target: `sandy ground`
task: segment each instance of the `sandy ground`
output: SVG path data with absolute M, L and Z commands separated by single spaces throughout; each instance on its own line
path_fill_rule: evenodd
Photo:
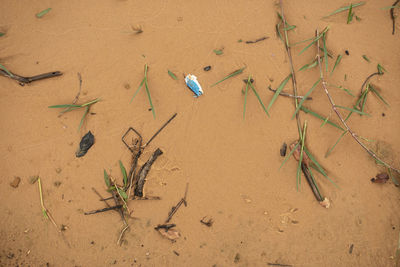
M 0 38 L 0 63 L 15 73 L 27 76 L 57 70 L 64 72 L 62 76 L 22 86 L 7 77 L 0 77 L 0 161 L 0 266 L 267 266 L 268 262 L 296 266 L 394 266 L 399 233 L 399 192 L 391 180 L 385 184 L 372 184 L 369 179 L 382 171 L 369 156 L 349 135 L 344 137 L 329 157 L 323 157 L 340 135 L 340 131 L 309 115 L 301 112 L 301 120 L 308 122 L 306 145 L 328 172 L 337 187 L 317 173 L 317 181 L 323 193 L 332 203 L 330 210 L 320 207 L 303 177 L 300 190 L 296 190 L 296 161 L 292 158 L 279 170 L 282 160 L 279 150 L 283 142 L 290 143 L 297 139 L 296 121 L 291 119 L 294 109 L 292 99 L 278 97 L 267 118 L 252 91 L 248 94 L 246 117 L 243 121 L 243 80 L 251 74 L 262 100 L 268 105 L 272 95 L 267 86 L 277 87 L 290 71 L 287 55 L 275 31 L 278 7 L 276 1 L 138 1 L 131 0 L 72 1 L 22 1 L 2 0 L 0 14 L 0 28 L 6 35 Z M 335 57 L 342 53 L 343 59 L 332 75 L 327 77 L 329 84 L 345 86 L 358 97 L 362 83 L 381 63 L 388 72 L 372 79 L 391 106 L 386 108 L 372 93 L 368 98 L 365 111 L 372 116 L 353 115 L 348 122 L 360 136 L 373 140 L 368 146 L 379 150 L 387 161 L 399 167 L 400 69 L 400 27 L 394 36 L 389 11 L 380 8 L 392 5 L 392 1 L 371 1 L 353 10 L 361 20 L 346 24 L 347 14 L 342 13 L 325 20 L 321 17 L 349 3 L 345 1 L 284 1 L 287 20 L 298 27 L 288 35 L 292 43 L 312 37 L 315 30 L 330 26 L 327 45 Z M 151 170 L 145 186 L 145 193 L 162 197 L 160 201 L 129 201 L 133 218 L 128 221 L 131 228 L 125 235 L 121 247 L 116 244 L 122 225 L 121 219 L 115 211 L 85 217 L 83 211 L 106 207 L 90 189 L 95 188 L 104 196 L 108 195 L 103 178 L 103 168 L 120 180 L 119 159 L 128 167 L 131 163 L 131 155 L 121 142 L 121 135 L 131 126 L 139 130 L 146 141 L 176 111 L 177 116 L 152 143 L 141 158 L 141 165 L 158 146 L 164 151 Z M 50 105 L 71 103 L 78 91 L 77 72 L 82 73 L 83 85 L 79 104 L 100 97 L 101 101 L 95 104 L 81 130 L 76 132 L 83 110 L 68 113 L 61 117 Z M 186 183 L 189 183 L 188 206 L 180 209 L 172 219 L 181 236 L 174 244 L 152 229 L 164 221 L 170 209 L 184 194 Z M 332 112 L 324 91 L 318 86 L 306 106 L 340 123 Z M 41 176 L 44 201 L 58 225 L 66 228 L 62 235 L 42 216 L 37 183 L 31 186 L 28 179 L 35 175 Z M 145 63 L 149 65 L 148 79 L 156 114 L 153 119 L 144 89 L 129 103 L 141 80 Z M 297 72 L 298 92 L 304 95 L 319 77 L 317 69 Z M 81 138 L 89 129 L 95 135 L 96 143 L 83 158 L 76 158 L 75 153 Z M 305 43 L 292 48 L 296 71 L 315 57 L 315 47 L 299 55 Z M 205 94 L 197 99 L 184 83 L 182 73 L 197 75 Z M 351 107 L 357 100 L 337 88 L 329 88 L 338 105 Z M 214 87 L 209 86 L 243 65 L 247 67 L 243 73 Z M 214 219 L 213 227 L 206 227 L 199 222 L 205 215 Z M 144 33 L 129 34 L 130 25 L 141 25 Z M 53 9 L 40 20 L 34 15 L 49 6 Z M 252 45 L 237 40 L 254 40 L 263 36 L 270 38 Z M 17 189 L 9 186 L 16 176 L 22 179 Z M 167 75 L 167 69 L 179 76 L 177 82 Z M 215 55 L 213 49 L 223 49 L 223 55 Z M 207 65 L 213 66 L 209 73 L 202 70 Z M 284 90 L 291 93 L 292 87 L 289 82 Z M 334 59 L 329 59 L 329 69 L 333 67 Z M 371 63 L 365 61 L 361 55 L 367 55 Z

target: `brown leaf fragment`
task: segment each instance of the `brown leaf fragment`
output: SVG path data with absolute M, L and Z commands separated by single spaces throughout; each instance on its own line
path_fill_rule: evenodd
M 174 241 L 180 237 L 180 233 L 175 229 L 170 229 L 168 230 L 164 228 L 161 228 L 157 230 L 162 236 L 172 241 Z
M 376 177 L 371 179 L 371 182 L 375 183 L 379 183 L 383 184 L 387 182 L 389 179 L 389 175 L 386 173 L 380 173 L 376 175 Z
M 16 188 L 18 187 L 21 180 L 21 178 L 16 176 L 15 175 L 14 179 L 10 184 L 11 187 Z

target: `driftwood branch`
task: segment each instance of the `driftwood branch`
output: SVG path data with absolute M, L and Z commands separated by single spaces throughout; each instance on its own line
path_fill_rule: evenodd
M 143 195 L 143 189 L 146 177 L 152 165 L 158 157 L 159 156 L 163 154 L 163 153 L 158 147 L 148 160 L 141 168 L 138 174 L 138 178 L 136 182 L 134 193 L 134 196 L 142 197 Z
M 13 75 L 11 75 L 4 70 L 0 69 L 0 74 L 6 77 L 13 79 L 17 81 L 22 85 L 36 81 L 40 80 L 54 77 L 62 75 L 63 74 L 59 71 L 57 71 L 41 74 L 29 77 L 26 77 L 18 75 L 12 72 L 9 72 Z
M 348 125 L 342 116 L 340 112 L 335 104 L 333 99 L 330 94 L 327 87 L 327 83 L 324 78 L 323 72 L 321 64 L 321 59 L 319 47 L 319 38 L 317 41 L 317 59 L 320 72 L 320 77 L 322 82 L 322 86 L 327 96 L 333 110 L 336 114 L 346 129 L 351 135 L 358 144 L 371 156 L 378 162 L 382 164 L 386 167 L 400 173 L 400 170 L 392 166 L 385 162 L 377 156 L 375 152 L 371 150 L 359 139 L 357 135 Z M 319 34 L 317 29 L 316 32 L 316 36 L 320 35 Z

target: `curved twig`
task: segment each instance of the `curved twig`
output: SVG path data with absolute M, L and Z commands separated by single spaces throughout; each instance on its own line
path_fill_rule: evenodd
M 341 114 L 338 110 L 327 88 L 327 83 L 324 78 L 323 71 L 321 65 L 321 61 L 320 52 L 318 48 L 319 46 L 319 40 L 317 40 L 317 56 L 318 64 L 320 72 L 320 77 L 322 81 L 322 86 L 328 98 L 333 110 L 336 114 L 346 129 L 360 146 L 371 156 L 378 162 L 382 164 L 386 167 L 400 173 L 400 170 L 392 166 L 385 162 L 377 156 L 375 152 L 369 149 L 358 137 L 356 133 L 351 130 L 353 129 L 351 129 L 343 118 Z M 318 37 L 318 30 L 316 30 L 316 34 Z
M 40 80 L 54 77 L 62 75 L 63 74 L 59 71 L 57 71 L 46 73 L 41 74 L 29 77 L 26 77 L 18 75 L 14 73 L 10 72 L 13 75 L 9 75 L 5 70 L 0 69 L 0 74 L 6 77 L 13 79 L 17 81 L 22 85 L 36 81 Z

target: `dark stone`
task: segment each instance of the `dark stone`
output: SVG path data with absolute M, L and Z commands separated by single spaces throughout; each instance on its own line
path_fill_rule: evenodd
M 80 157 L 84 156 L 94 143 L 95 140 L 93 135 L 90 131 L 86 134 L 85 135 L 80 142 L 80 147 L 76 153 L 76 157 Z

